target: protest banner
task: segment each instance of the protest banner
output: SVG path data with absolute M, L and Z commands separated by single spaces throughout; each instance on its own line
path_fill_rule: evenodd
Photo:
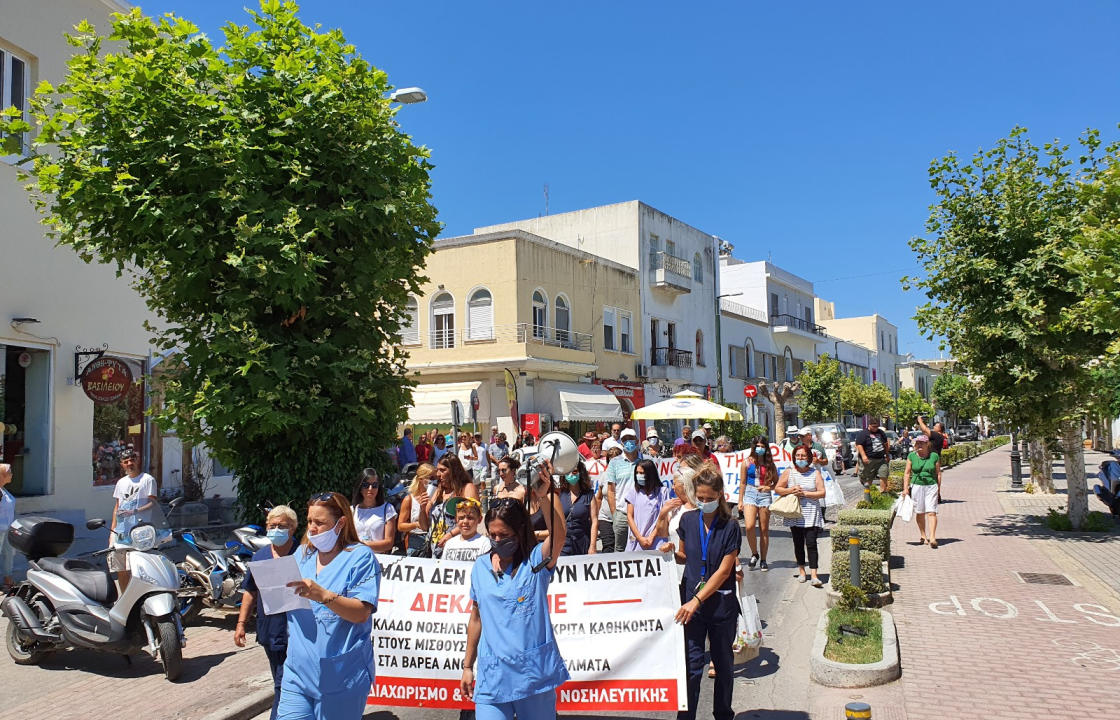
M 687 708 L 683 628 L 673 621 L 681 602 L 672 557 L 648 552 L 566 557 L 559 561 L 547 595 L 554 634 L 572 679 L 557 690 L 558 710 L 599 710 L 669 712 Z M 459 685 L 471 611 L 470 576 L 473 563 L 379 555 L 383 570 L 378 610 L 373 617 L 373 638 L 377 675 L 368 703 L 374 705 L 456 709 L 473 707 L 462 695 Z

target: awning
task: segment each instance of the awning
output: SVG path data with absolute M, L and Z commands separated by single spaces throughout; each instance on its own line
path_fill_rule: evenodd
M 412 389 L 413 403 L 407 414 L 406 423 L 410 425 L 450 425 L 453 420 L 451 408 L 451 401 L 459 403 L 460 419 L 462 423 L 469 423 L 471 418 L 471 392 L 481 390 L 482 382 L 461 382 L 456 383 L 421 384 Z M 480 407 L 479 417 L 482 418 L 484 408 Z
M 617 397 L 603 386 L 595 384 L 537 381 L 537 403 L 541 410 L 550 414 L 554 420 L 573 421 L 624 421 L 622 410 Z

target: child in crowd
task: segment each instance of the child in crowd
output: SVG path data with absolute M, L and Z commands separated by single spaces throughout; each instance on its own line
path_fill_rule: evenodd
M 482 519 L 480 502 L 473 498 L 461 498 L 455 506 L 455 515 L 456 523 L 460 531 L 459 535 L 451 538 L 445 545 L 442 557 L 446 560 L 468 561 L 473 562 L 478 556 L 487 552 L 491 549 L 489 538 L 481 534 L 478 529 Z

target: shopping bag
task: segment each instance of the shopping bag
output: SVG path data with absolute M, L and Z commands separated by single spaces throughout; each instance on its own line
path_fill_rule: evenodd
M 786 519 L 795 519 L 802 516 L 800 502 L 797 496 L 792 494 L 789 494 L 781 496 L 771 504 L 770 509 L 771 514 Z
M 760 647 L 762 643 L 762 629 L 757 607 L 757 601 L 755 595 L 741 596 L 737 582 L 736 585 L 736 595 L 740 605 L 740 612 L 737 625 L 737 633 L 732 645 L 735 663 L 739 664 L 747 662 L 758 656 Z
M 901 496 L 897 515 L 905 522 L 909 522 L 913 519 L 914 513 L 914 503 L 911 497 L 908 494 Z
M 842 507 L 845 503 L 843 493 L 835 479 L 830 474 L 825 474 L 825 496 L 822 503 L 827 507 Z

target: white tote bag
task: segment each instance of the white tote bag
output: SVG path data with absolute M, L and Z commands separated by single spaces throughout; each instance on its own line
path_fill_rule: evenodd
M 762 643 L 762 628 L 757 607 L 757 600 L 754 594 L 742 596 L 739 589 L 740 584 L 736 583 L 736 596 L 739 601 L 740 609 L 737 626 L 737 633 L 732 645 L 735 663 L 740 664 L 753 659 L 758 656 L 760 647 Z
M 845 503 L 843 493 L 835 479 L 829 474 L 824 474 L 825 488 L 825 496 L 822 503 L 827 507 L 842 507 Z
M 912 521 L 914 514 L 914 503 L 911 497 L 908 494 L 901 497 L 897 514 L 904 522 L 908 522 Z

